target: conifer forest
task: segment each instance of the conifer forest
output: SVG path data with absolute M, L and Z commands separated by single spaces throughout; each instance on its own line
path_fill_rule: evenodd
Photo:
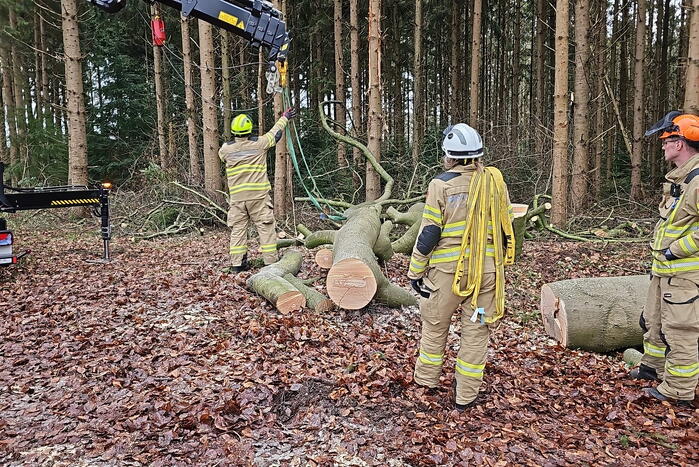
M 0 415 L 1 465 L 313 465 L 699 465 L 699 406 L 645 397 L 652 382 L 629 378 L 629 371 L 654 352 L 638 322 L 646 304 L 649 272 L 657 272 L 657 252 L 677 253 L 672 246 L 658 249 L 658 210 L 673 164 L 658 134 L 645 134 L 670 111 L 699 116 L 699 0 L 0 0 Z M 439 386 L 429 389 L 414 382 L 426 301 L 409 277 L 430 206 L 425 194 L 445 170 L 443 140 L 458 122 L 474 128 L 483 140 L 482 162 L 501 171 L 513 208 L 514 265 L 505 267 L 505 315 L 490 332 L 483 383 L 474 407 L 455 408 L 457 356 L 466 304 L 452 317 Z M 264 243 L 261 224 L 253 220 L 239 229 L 250 245 L 234 246 L 236 190 L 230 177 L 241 172 L 265 172 L 271 184 L 243 183 L 268 189 L 277 243 Z M 286 115 L 290 124 L 270 137 L 266 160 L 235 170 L 219 157 L 221 145 L 240 139 L 231 132 L 244 113 L 260 141 Z M 689 234 L 682 257 L 699 257 L 699 248 Z M 277 34 L 249 35 L 280 22 Z M 280 254 L 276 263 L 267 262 L 269 250 Z

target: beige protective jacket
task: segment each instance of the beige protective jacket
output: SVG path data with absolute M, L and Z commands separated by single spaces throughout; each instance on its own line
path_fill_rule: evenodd
M 418 279 L 424 276 L 428 268 L 435 268 L 446 273 L 454 273 L 460 253 L 461 244 L 466 224 L 467 201 L 471 178 L 476 169 L 473 164 L 456 166 L 434 178 L 429 185 L 419 234 L 412 253 L 408 275 L 409 279 Z M 483 273 L 495 272 L 495 251 L 492 239 L 492 225 L 490 224 Z
M 288 122 L 287 117 L 281 117 L 269 131 L 260 137 L 237 138 L 232 142 L 225 142 L 219 150 L 219 157 L 226 165 L 226 171 L 230 202 L 265 198 L 272 187 L 267 176 L 267 167 L 266 160 L 267 150 L 272 147 L 279 141 Z
M 699 172 L 688 184 L 684 182 L 692 171 L 699 168 L 699 154 L 693 157 L 681 166 L 674 169 L 666 175 L 667 182 L 663 186 L 663 197 L 659 205 L 660 219 L 655 227 L 652 247 L 653 255 L 652 274 L 659 276 L 682 276 L 690 279 L 699 280 Z M 668 260 L 663 253 L 667 248 L 679 259 Z

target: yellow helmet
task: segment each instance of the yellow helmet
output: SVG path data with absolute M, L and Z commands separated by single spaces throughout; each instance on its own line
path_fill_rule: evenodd
M 244 114 L 240 114 L 233 119 L 231 123 L 231 131 L 234 136 L 246 136 L 252 133 L 253 124 L 252 121 L 248 115 Z

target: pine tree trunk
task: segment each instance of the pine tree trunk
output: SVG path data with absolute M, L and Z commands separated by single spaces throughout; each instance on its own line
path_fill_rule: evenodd
M 7 144 L 7 136 L 5 122 L 5 114 L 4 101 L 2 96 L 2 92 L 0 92 L 0 162 L 7 164 L 9 163 L 9 154 Z
M 232 106 L 231 85 L 231 59 L 230 61 L 232 47 L 231 46 L 231 39 L 230 34 L 226 31 L 220 30 L 221 40 L 221 66 L 222 70 L 221 75 L 223 108 L 223 141 L 231 141 L 231 124 L 232 114 L 231 110 Z M 240 68 L 241 72 L 244 68 Z
M 24 90 L 27 84 L 22 69 L 21 59 L 22 55 L 18 51 L 16 42 L 13 38 L 10 42 L 11 46 L 10 50 L 11 56 L 13 90 L 13 94 L 15 101 L 14 113 L 16 124 L 17 140 L 19 160 L 25 167 L 28 163 L 28 150 L 26 133 L 27 131 L 26 108 L 25 107 Z M 9 16 L 9 25 L 12 30 L 17 30 L 17 19 L 14 5 L 8 6 Z M 81 93 L 81 100 L 83 98 Z
M 33 17 L 33 37 L 34 41 L 33 45 L 34 49 L 34 90 L 35 100 L 32 106 L 33 107 L 32 112 L 33 118 L 40 118 L 42 114 L 44 105 L 43 101 L 44 97 L 41 92 L 41 56 L 43 55 L 41 46 L 40 27 L 40 16 L 39 5 L 35 3 Z
M 684 101 L 683 107 L 685 112 L 692 113 L 699 116 L 699 0 L 693 0 L 688 32 L 689 39 L 689 43 L 687 60 L 686 83 Z
M 535 81 L 533 85 L 535 89 L 534 121 L 532 127 L 542 125 L 549 119 L 545 115 L 545 84 L 547 75 L 545 71 L 545 63 L 546 51 L 545 47 L 546 31 L 546 12 L 545 7 L 549 4 L 544 0 L 537 0 L 536 9 L 536 33 L 534 45 L 535 75 Z M 540 130 L 532 133 L 535 137 L 535 149 L 537 164 L 540 172 L 549 171 L 544 166 L 545 139 L 541 134 Z
M 87 185 L 88 178 L 87 165 L 87 149 L 86 126 L 82 71 L 82 56 L 79 38 L 78 15 L 78 6 L 76 0 L 61 0 L 62 27 L 65 67 L 65 76 L 69 133 L 69 183 L 76 185 Z
M 289 159 L 289 155 L 286 144 L 286 138 L 283 136 L 281 140 L 276 144 L 275 149 L 274 192 L 273 190 L 274 204 L 274 211 L 276 219 L 285 219 L 290 211 L 291 207 L 289 202 L 291 201 L 287 195 L 287 162 Z M 284 110 L 282 95 L 279 93 L 275 93 L 273 101 L 274 101 L 273 108 L 274 121 L 281 117 Z M 285 6 L 283 0 L 274 0 L 275 7 L 281 11 L 283 15 Z
M 216 83 L 214 54 L 213 25 L 198 19 L 200 51 L 200 61 L 203 131 L 204 171 L 204 183 L 205 189 L 210 196 L 216 199 L 222 199 L 219 191 L 222 187 L 221 162 L 218 156 L 218 128 L 217 119 L 218 109 L 216 93 Z
M 10 54 L 4 43 L 0 42 L 0 73 L 2 76 L 2 97 L 5 108 L 9 138 L 9 162 L 12 166 L 17 163 L 19 158 L 18 149 L 16 123 L 15 116 L 15 107 L 12 82 L 12 76 L 10 62 Z M 16 178 L 12 176 L 11 180 L 14 185 Z
M 170 170 L 171 164 L 168 152 L 166 133 L 167 122 L 166 120 L 167 108 L 166 110 L 167 102 L 165 94 L 162 48 L 153 44 L 153 65 L 155 86 L 157 119 L 157 133 L 160 153 L 159 162 L 161 168 L 166 171 Z M 150 6 L 150 12 L 153 17 L 160 16 L 159 6 L 156 3 Z
M 261 47 L 258 53 L 257 87 L 258 118 L 258 134 L 261 135 L 265 133 L 265 114 L 264 99 L 263 97 L 265 92 L 264 81 L 264 71 L 265 55 Z
M 423 0 L 415 0 L 415 18 L 414 41 L 414 54 L 413 73 L 414 77 L 413 98 L 413 111 L 412 116 L 413 130 L 412 155 L 413 167 L 418 165 L 422 148 L 422 143 L 424 132 L 424 75 L 422 42 L 423 16 L 422 10 L 423 4 Z
M 575 6 L 575 66 L 574 99 L 574 127 L 573 131 L 574 147 L 571 186 L 571 202 L 574 213 L 579 213 L 585 205 L 589 196 L 588 190 L 589 140 L 589 102 L 590 90 L 588 77 L 585 71 L 589 68 L 590 51 L 589 36 L 590 24 L 589 11 L 590 7 L 589 0 L 577 0 Z
M 460 36 L 461 19 L 461 6 L 462 0 L 451 0 L 451 7 L 450 44 L 450 109 L 451 121 L 455 123 L 460 122 L 462 118 L 461 113 L 459 86 L 461 80 L 460 65 L 460 45 L 462 40 Z
M 51 112 L 49 91 L 49 77 L 48 62 L 47 58 L 48 54 L 48 49 L 47 44 L 48 42 L 45 29 L 45 21 L 40 14 L 39 22 L 40 36 L 40 49 L 42 52 L 40 55 L 41 79 L 41 94 L 43 97 L 43 107 L 41 108 L 42 118 L 42 123 L 46 126 L 48 122 L 48 116 Z
M 472 31 L 471 66 L 470 77 L 471 75 L 470 86 L 470 111 L 469 122 L 470 126 L 478 129 L 479 105 L 479 80 L 480 70 L 481 48 L 481 33 L 482 11 L 482 0 L 474 0 L 473 26 Z
M 192 59 L 190 37 L 190 23 L 188 18 L 181 16 L 181 22 L 180 20 L 182 41 L 183 67 L 187 124 L 189 172 L 189 181 L 192 185 L 201 186 L 202 182 L 202 176 L 197 139 L 197 130 L 195 116 L 196 110 L 194 92 L 192 80 Z
M 597 95 L 596 116 L 596 126 L 595 131 L 596 135 L 595 148 L 595 166 L 593 172 L 593 183 L 594 197 L 595 201 L 601 200 L 602 186 L 602 164 L 605 138 L 603 134 L 605 127 L 606 111 L 605 113 L 606 94 L 604 88 L 605 71 L 608 65 L 606 59 L 607 31 L 607 9 L 607 0 L 601 0 L 599 9 L 598 32 L 596 52 L 596 91 Z
M 382 109 L 381 68 L 381 37 L 380 26 L 381 0 L 369 0 L 369 11 L 368 15 L 369 21 L 368 41 L 369 73 L 369 107 L 368 130 L 368 148 L 379 163 L 381 160 L 382 124 L 383 126 Z M 370 164 L 366 164 L 366 200 L 376 200 L 381 194 L 381 180 L 378 174 Z
M 345 85 L 343 59 L 342 30 L 342 0 L 334 0 L 334 38 L 335 60 L 335 100 L 343 103 L 335 105 L 335 120 L 341 129 L 343 134 L 346 128 L 345 101 Z M 338 167 L 344 167 L 347 165 L 346 154 L 346 146 L 342 143 L 338 141 L 337 152 L 337 163 Z
M 361 119 L 361 91 L 360 76 L 359 53 L 358 6 L 358 0 L 350 0 L 350 54 L 351 98 L 352 132 L 354 139 L 359 139 L 360 135 Z M 353 172 L 353 184 L 356 191 L 362 184 L 361 178 L 358 174 L 358 169 L 361 165 L 363 157 L 359 148 L 353 147 L 353 154 L 352 159 L 355 170 Z
M 569 7 L 568 0 L 556 0 L 556 18 L 555 69 L 553 162 L 552 206 L 551 223 L 559 227 L 564 226 L 567 220 L 568 184 L 567 176 L 568 168 L 568 120 L 567 115 L 568 93 L 568 42 L 569 20 Z
M 641 196 L 641 171 L 643 142 L 643 137 L 645 129 L 644 122 L 644 103 L 643 99 L 644 77 L 645 70 L 644 65 L 646 18 L 646 0 L 638 0 L 637 7 L 636 36 L 635 43 L 634 86 L 633 121 L 633 136 L 631 160 L 631 187 L 630 196 L 631 200 L 636 201 L 640 200 Z

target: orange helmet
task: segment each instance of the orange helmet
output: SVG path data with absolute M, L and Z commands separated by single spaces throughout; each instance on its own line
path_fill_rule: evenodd
M 659 132 L 663 132 L 658 138 L 663 139 L 673 136 L 680 137 L 693 142 L 699 142 L 699 117 L 691 114 L 682 114 L 678 111 L 671 111 L 645 133 L 645 136 L 649 136 Z

